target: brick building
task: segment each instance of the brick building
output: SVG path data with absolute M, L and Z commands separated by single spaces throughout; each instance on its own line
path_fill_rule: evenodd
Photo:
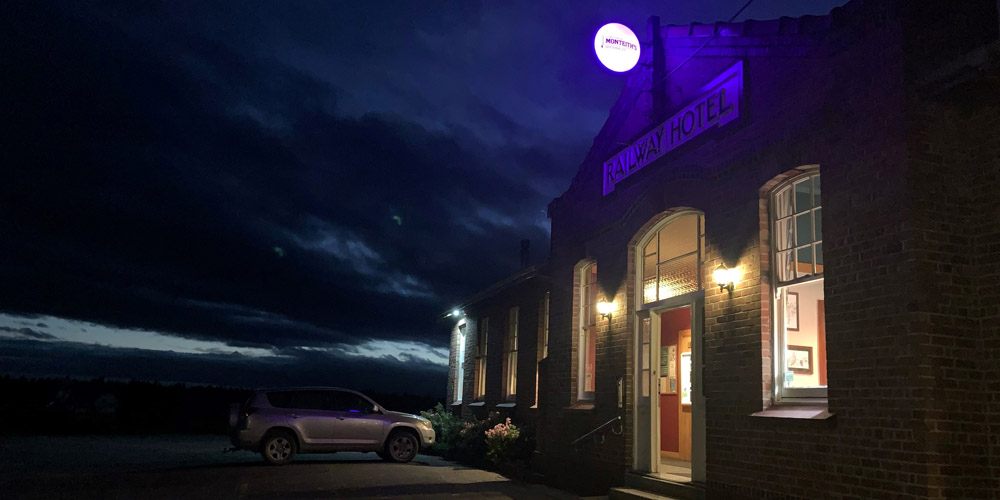
M 450 397 L 461 370 L 464 396 L 455 404 L 468 414 L 476 391 L 469 377 L 485 376 L 483 407 L 514 404 L 515 417 L 536 418 L 538 450 L 534 466 L 554 485 L 621 498 L 636 489 L 707 498 L 899 498 L 1000 499 L 1000 196 L 1000 50 L 997 0 L 952 2 L 855 0 L 825 16 L 662 27 L 651 17 L 642 56 L 568 190 L 549 205 L 552 233 L 550 261 L 529 294 L 481 295 L 465 315 L 466 342 L 477 341 L 469 325 L 488 315 L 490 337 L 484 372 L 477 371 L 468 350 L 458 366 L 454 340 Z M 504 399 L 501 389 L 509 347 L 492 335 L 513 303 L 534 304 L 532 337 L 537 352 L 517 355 L 517 397 Z M 547 350 L 537 348 L 546 322 Z M 537 399 L 525 392 L 537 380 Z

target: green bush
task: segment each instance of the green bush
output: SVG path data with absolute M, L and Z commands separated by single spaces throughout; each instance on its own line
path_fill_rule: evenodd
M 436 440 L 430 451 L 431 453 L 450 458 L 459 439 L 459 432 L 464 428 L 464 421 L 459 417 L 450 412 L 439 402 L 433 409 L 420 412 L 420 416 L 429 419 L 436 434 Z

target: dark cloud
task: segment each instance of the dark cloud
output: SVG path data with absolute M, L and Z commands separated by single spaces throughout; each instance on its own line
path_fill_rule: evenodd
M 230 353 L 188 354 L 137 349 L 117 348 L 68 342 L 0 339 L 0 362 L 7 373 L 19 376 L 50 376 L 103 377 L 174 382 L 219 384 L 241 387 L 289 386 L 300 385 L 335 386 L 358 389 L 373 389 L 377 391 L 436 395 L 445 387 L 447 368 L 416 357 L 401 359 L 391 357 L 365 358 L 333 353 L 303 350 L 285 350 L 280 356 L 259 358 Z
M 12 334 L 16 337 L 18 337 L 41 340 L 51 340 L 56 338 L 56 337 L 45 332 L 41 332 L 28 327 L 18 328 L 0 326 L 0 332 Z M 39 323 L 39 327 L 44 324 Z
M 613 17 L 638 27 L 663 4 L 650 1 L 614 7 L 588 0 L 567 11 L 562 2 L 297 3 L 109 1 L 77 3 L 17 0 L 6 3 L 0 24 L 5 50 L 0 66 L 5 82 L 0 97 L 6 120 L 5 175 L 0 187 L 0 309 L 22 315 L 44 314 L 244 346 L 292 348 L 360 344 L 375 338 L 447 346 L 447 330 L 434 322 L 439 311 L 516 270 L 520 238 L 530 238 L 536 263 L 548 250 L 545 208 L 567 185 L 625 78 L 598 69 L 587 46 L 596 26 Z M 742 1 L 726 6 L 680 5 L 665 22 L 727 17 Z M 787 3 L 755 13 L 762 17 L 801 13 L 804 6 Z M 812 1 L 815 13 L 839 2 Z M 317 361 L 302 352 L 294 358 Z

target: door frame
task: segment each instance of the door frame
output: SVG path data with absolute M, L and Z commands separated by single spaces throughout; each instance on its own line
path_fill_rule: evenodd
M 660 435 L 659 354 L 661 346 L 660 313 L 689 306 L 691 313 L 692 382 L 692 396 L 691 462 L 693 482 L 705 482 L 705 422 L 703 381 L 704 359 L 703 339 L 704 335 L 704 289 L 687 294 L 644 305 L 634 312 L 636 318 L 634 332 L 634 374 L 635 386 L 632 404 L 633 414 L 633 454 L 632 467 L 636 472 L 654 474 L 659 471 L 660 457 Z M 638 389 L 641 385 L 642 367 L 641 339 L 642 319 L 650 318 L 650 400 L 648 409 L 640 407 Z M 641 413 L 646 411 L 650 424 L 649 437 L 644 436 L 640 424 Z M 647 447 L 637 445 L 648 438 L 648 457 L 641 457 Z M 650 470 L 641 470 L 648 460 Z

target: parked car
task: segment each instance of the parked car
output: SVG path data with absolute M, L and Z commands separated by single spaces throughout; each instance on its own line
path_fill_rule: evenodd
M 298 453 L 326 453 L 343 451 L 374 452 L 384 460 L 394 462 L 407 462 L 413 459 L 420 450 L 433 444 L 436 436 L 429 420 L 419 416 L 387 410 L 359 392 L 337 388 L 285 388 L 256 390 L 243 405 L 232 405 L 229 424 L 231 441 L 236 448 L 260 452 L 267 463 L 275 465 L 288 464 Z

